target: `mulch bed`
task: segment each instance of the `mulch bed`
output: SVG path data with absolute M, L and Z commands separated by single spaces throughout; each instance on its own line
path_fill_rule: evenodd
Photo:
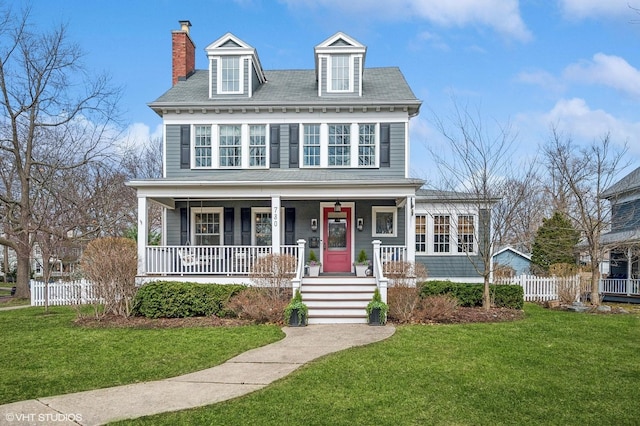
M 229 318 L 219 318 L 214 316 L 202 317 L 174 318 L 159 318 L 155 319 L 143 317 L 132 317 L 126 318 L 113 315 L 108 315 L 100 319 L 93 317 L 83 317 L 75 320 L 75 324 L 82 327 L 99 328 L 146 328 L 150 329 L 161 328 L 203 327 L 228 327 L 248 325 L 252 324 L 252 321 Z
M 219 318 L 214 316 L 206 317 L 174 318 L 160 318 L 154 319 L 142 317 L 133 317 L 125 318 L 113 315 L 109 315 L 99 319 L 89 316 L 76 319 L 75 324 L 82 327 L 97 328 L 145 328 L 149 329 L 162 328 L 201 327 L 228 327 L 241 326 L 253 324 L 253 321 L 230 318 Z M 512 321 L 524 318 L 524 311 L 502 308 L 494 308 L 487 310 L 480 308 L 467 308 L 461 307 L 456 309 L 451 317 L 436 321 L 426 321 L 425 324 L 450 323 L 479 323 Z

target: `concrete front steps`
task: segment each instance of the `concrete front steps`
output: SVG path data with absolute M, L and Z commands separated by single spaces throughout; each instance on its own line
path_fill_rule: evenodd
M 375 278 L 369 277 L 341 276 L 321 276 L 319 277 L 305 277 L 302 281 L 301 294 L 304 302 L 308 307 L 308 323 L 312 324 L 367 323 L 366 306 L 372 298 L 376 285 Z

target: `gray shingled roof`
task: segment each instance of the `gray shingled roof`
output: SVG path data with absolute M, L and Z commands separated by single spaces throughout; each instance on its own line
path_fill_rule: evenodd
M 639 167 L 633 171 L 614 184 L 602 193 L 601 197 L 608 199 L 629 192 L 640 189 L 640 167 Z
M 188 79 L 180 81 L 156 100 L 148 105 L 154 109 L 163 107 L 176 106 L 188 106 L 245 105 L 249 106 L 270 105 L 367 105 L 388 104 L 411 105 L 418 109 L 421 102 L 414 95 L 399 68 L 395 67 L 365 69 L 363 80 L 363 96 L 344 97 L 318 96 L 315 70 L 289 70 L 265 71 L 267 82 L 259 87 L 250 98 L 220 98 L 210 99 L 208 90 L 209 76 L 208 70 L 197 70 Z

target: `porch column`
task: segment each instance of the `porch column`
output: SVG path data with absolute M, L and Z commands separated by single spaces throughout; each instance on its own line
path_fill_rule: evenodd
M 272 212 L 272 235 L 272 254 L 280 254 L 280 248 L 281 240 L 280 236 L 281 232 L 281 223 L 282 221 L 280 215 L 281 205 L 281 201 L 280 196 L 276 195 L 277 196 L 272 196 L 271 202 Z
M 406 201 L 405 208 L 405 236 L 406 256 L 408 257 L 404 261 L 411 262 L 415 262 L 415 196 L 408 196 Z
M 138 276 L 146 274 L 146 247 L 148 238 L 147 236 L 148 222 L 148 205 L 146 197 L 138 197 L 138 213 L 137 236 L 137 250 L 138 260 L 137 262 Z
M 627 296 L 631 296 L 632 284 L 632 268 L 633 260 L 632 255 L 633 255 L 631 246 L 627 247 L 627 271 L 626 290 Z

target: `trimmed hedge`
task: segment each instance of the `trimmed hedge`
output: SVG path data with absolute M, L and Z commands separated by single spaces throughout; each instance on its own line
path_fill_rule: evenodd
M 133 304 L 133 314 L 150 318 L 175 318 L 216 315 L 221 317 L 227 314 L 225 307 L 230 298 L 247 287 L 242 285 L 203 284 L 188 282 L 155 281 L 141 287 L 136 294 Z
M 482 306 L 483 284 L 457 283 L 449 281 L 428 281 L 421 284 L 420 296 L 423 297 L 434 295 L 438 295 L 449 294 L 457 298 L 460 306 L 471 307 Z M 522 286 L 517 285 L 490 285 L 490 291 L 493 302 L 496 307 L 503 307 L 517 309 L 522 309 L 524 304 L 524 294 Z

